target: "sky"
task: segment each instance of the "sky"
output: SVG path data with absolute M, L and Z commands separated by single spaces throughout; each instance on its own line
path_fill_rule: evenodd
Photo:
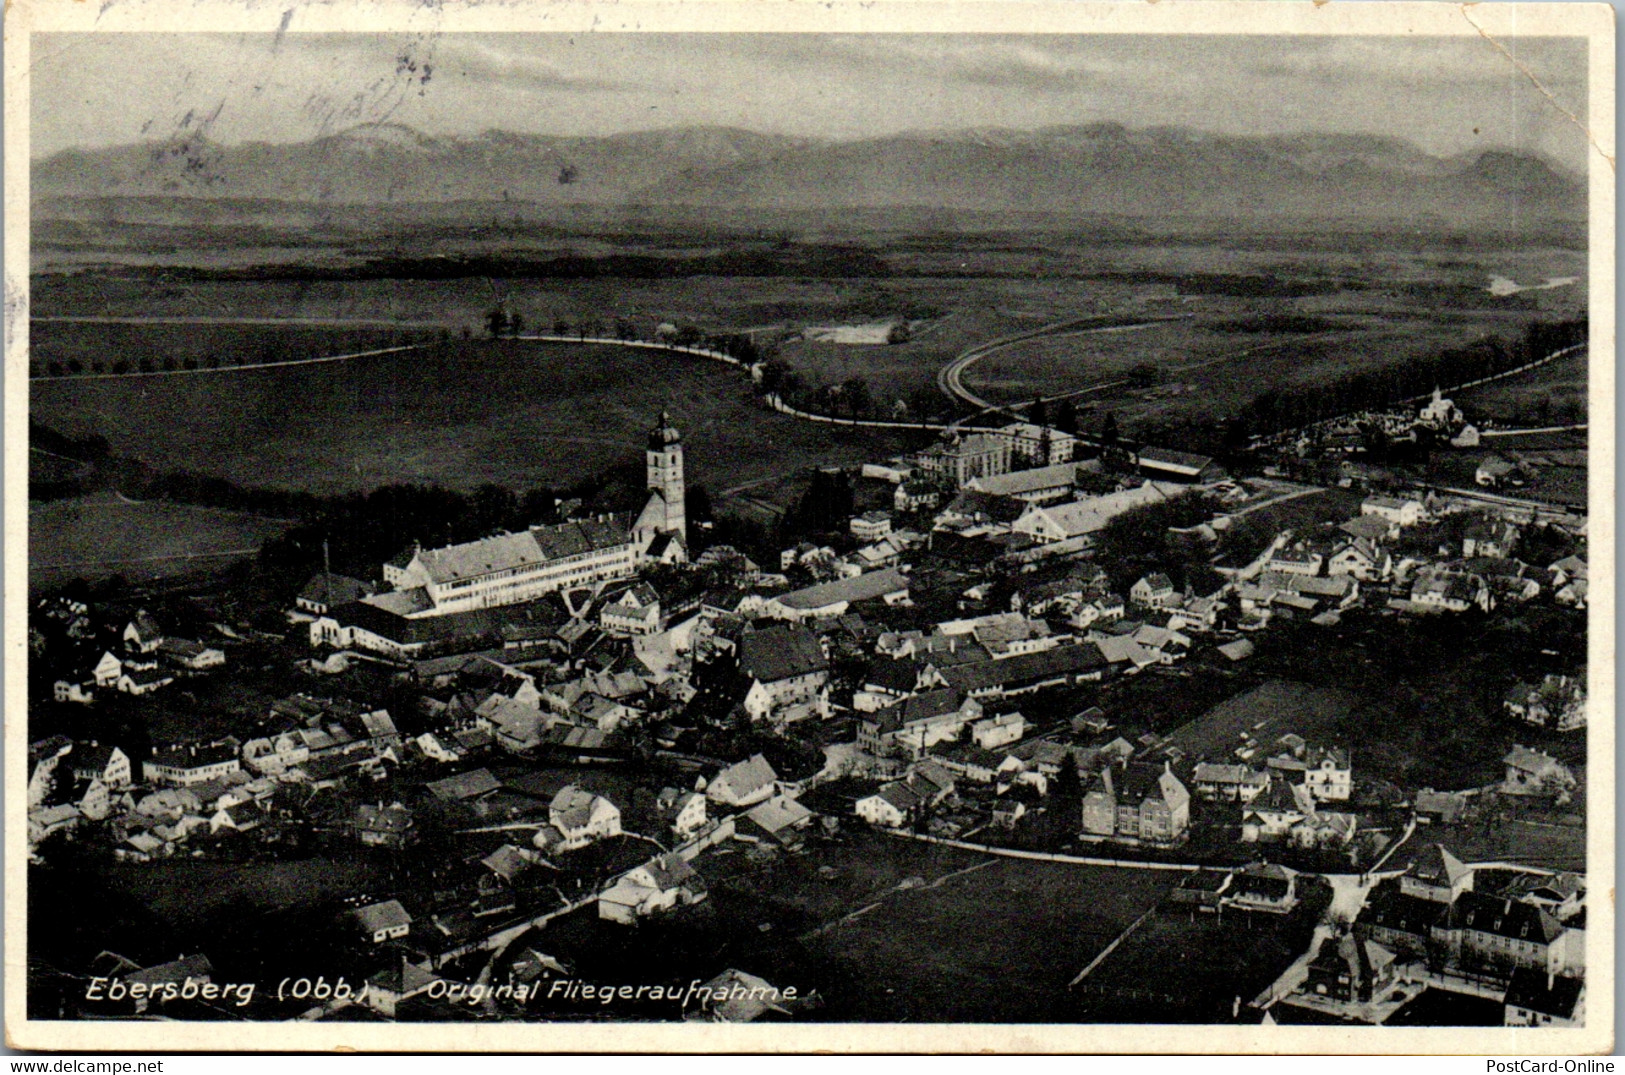
M 1577 172 L 1585 169 L 1585 137 L 1568 115 L 1586 114 L 1586 52 L 1581 38 L 1502 38 L 1517 63 L 1479 36 L 1424 38 L 1101 35 L 561 34 L 43 34 L 33 37 L 32 156 L 202 132 L 219 143 L 300 141 L 370 122 L 397 122 L 434 135 L 473 136 L 489 129 L 556 135 L 596 135 L 690 125 L 720 125 L 813 138 L 852 139 L 915 130 L 991 127 L 1025 129 L 1108 120 L 1133 128 L 1174 125 L 1227 134 L 1354 133 L 1398 136 L 1439 157 L 1495 146 L 1538 151 Z

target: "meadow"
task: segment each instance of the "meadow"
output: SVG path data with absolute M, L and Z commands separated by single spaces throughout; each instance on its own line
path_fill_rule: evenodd
M 1002 403 L 1072 392 L 1132 375 L 1129 383 L 1078 400 L 1115 413 L 1121 426 L 1234 413 L 1262 388 L 1314 383 L 1346 372 L 1464 345 L 1489 334 L 1515 339 L 1531 318 L 1562 319 L 1584 309 L 1583 286 L 1496 296 L 1487 287 L 1496 274 L 1523 280 L 1584 274 L 1584 252 L 1558 236 L 1545 243 L 1419 232 L 1279 236 L 1192 226 L 1189 234 L 1126 233 L 1082 226 L 943 232 L 909 221 L 860 233 L 785 219 L 776 227 L 732 232 L 716 229 L 558 233 L 539 227 L 495 234 L 478 244 L 428 234 L 389 246 L 353 241 L 343 249 L 311 248 L 304 267 L 243 262 L 229 271 L 201 267 L 190 274 L 105 266 L 35 274 L 32 299 L 35 316 L 307 318 L 392 323 L 406 330 L 435 324 L 454 336 L 482 333 L 486 313 L 500 302 L 531 327 L 626 321 L 645 336 L 659 323 L 692 324 L 704 332 L 747 333 L 780 357 L 807 389 L 864 379 L 875 408 L 951 409 L 936 388 L 936 373 L 959 353 L 998 337 L 1086 317 L 1180 318 L 1148 328 L 1031 340 L 996 352 L 966 371 L 966 386 Z M 911 340 L 892 344 L 841 343 L 809 338 L 806 328 L 904 317 L 916 326 Z M 472 254 L 501 257 L 501 274 L 447 269 L 444 257 Z M 705 273 L 693 267 L 705 257 L 740 266 L 738 272 Z M 565 254 L 580 263 L 573 276 L 558 265 Z M 632 269 L 612 259 L 622 254 L 643 259 Z M 356 265 L 387 250 L 389 259 Z
M 131 502 L 108 492 L 82 497 L 29 504 L 28 524 L 30 588 L 49 587 L 78 577 L 93 578 L 119 574 L 132 581 L 163 578 L 221 566 L 256 554 L 263 539 L 283 530 L 285 522 L 238 513 L 165 502 Z
M 134 374 L 182 371 L 216 371 L 225 368 L 295 361 L 381 349 L 432 338 L 423 322 L 404 327 L 381 322 L 334 321 L 326 324 L 286 322 L 276 324 L 211 321 L 116 320 L 93 318 L 84 320 L 35 320 L 30 326 L 30 363 L 33 376 Z
M 847 980 L 846 987 L 829 993 L 828 1018 L 869 1021 L 1066 1022 L 1073 1018 L 1068 982 L 1142 913 L 1160 899 L 1181 875 L 1160 871 L 1101 868 L 1000 858 L 936 885 L 898 893 L 877 910 L 824 932 L 812 944 Z
M 1286 749 L 1278 744 L 1283 735 L 1296 734 L 1310 742 L 1324 745 L 1337 740 L 1332 734 L 1360 721 L 1352 719 L 1365 707 L 1361 698 L 1347 691 L 1276 680 L 1232 698 L 1176 731 L 1169 740 L 1189 757 L 1228 762 L 1234 761 L 1233 751 L 1249 736 L 1259 744 L 1259 756 L 1249 759 L 1255 764 Z
M 1505 426 L 1540 428 L 1554 425 L 1586 422 L 1589 408 L 1589 355 L 1581 352 L 1522 374 L 1465 390 L 1452 397 L 1472 421 L 1490 420 Z
M 764 409 L 739 370 L 691 357 L 619 348 L 455 339 L 410 351 L 319 365 L 152 377 L 40 380 L 31 385 L 31 418 L 70 436 L 101 433 L 116 454 L 133 456 L 160 470 L 187 470 L 230 479 L 242 485 L 336 492 L 403 482 L 433 482 L 464 490 L 489 482 L 517 489 L 545 485 L 563 488 L 624 462 L 641 467 L 643 437 L 664 408 L 686 436 L 689 481 L 718 493 L 740 484 L 773 480 L 812 464 L 850 464 L 896 452 L 895 440 L 885 434 L 818 427 Z
M 1177 882 L 1177 873 L 1088 867 L 1004 858 L 879 835 L 856 827 L 836 843 L 815 842 L 802 854 L 755 862 L 742 851 L 708 852 L 695 863 L 712 891 L 706 903 L 667 920 L 646 922 L 636 933 L 584 914 L 550 924 L 536 947 L 569 960 L 579 973 L 616 981 L 685 980 L 735 966 L 806 994 L 816 989 L 824 1003 L 811 1017 L 831 1022 L 930 1021 L 1043 1022 L 1070 1019 L 1067 984 L 1085 964 Z

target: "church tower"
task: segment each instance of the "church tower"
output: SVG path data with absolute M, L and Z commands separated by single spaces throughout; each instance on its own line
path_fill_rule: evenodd
M 659 423 L 649 434 L 646 455 L 647 485 L 651 492 L 658 495 L 663 503 L 664 520 L 659 526 L 660 531 L 674 533 L 686 543 L 686 494 L 684 472 L 683 449 L 679 432 L 671 425 L 668 413 L 662 410 Z

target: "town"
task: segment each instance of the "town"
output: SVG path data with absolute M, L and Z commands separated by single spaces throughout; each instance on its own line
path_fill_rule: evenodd
M 991 863 L 1095 878 L 1101 905 L 1128 904 L 1042 1009 L 1050 1019 L 1575 1026 L 1584 1023 L 1586 516 L 1565 504 L 1516 497 L 1518 465 L 1488 449 L 1471 488 L 1423 488 L 1361 463 L 1349 437 L 1435 435 L 1477 445 L 1468 417 L 1437 392 L 1416 407 L 1317 425 L 1228 459 L 1064 431 L 1031 414 L 1000 424 L 956 423 L 919 452 L 810 474 L 808 527 L 778 548 L 740 548 L 691 500 L 682 429 L 651 415 L 641 507 L 559 504 L 549 520 L 452 545 L 412 544 L 365 573 L 322 568 L 295 593 L 62 586 L 30 607 L 29 845 L 35 901 L 98 878 L 125 895 L 78 935 L 31 943 L 30 1008 L 39 1018 L 128 1017 L 336 1019 L 857 1019 L 835 959 L 817 945 L 857 914 L 885 921 L 895 904 Z M 147 942 L 129 893 L 235 926 L 178 952 Z M 1213 980 L 1183 995 L 1146 952 L 1210 952 Z M 578 979 L 630 985 L 611 1008 L 564 985 Z

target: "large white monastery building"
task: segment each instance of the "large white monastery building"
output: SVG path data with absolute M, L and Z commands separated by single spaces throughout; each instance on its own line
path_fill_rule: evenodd
M 407 630 L 404 621 L 420 621 L 531 601 L 554 591 L 634 576 L 641 565 L 655 561 L 679 562 L 686 557 L 684 453 L 680 435 L 663 412 L 658 425 L 648 433 L 646 471 L 649 496 L 641 512 L 576 519 L 435 549 L 414 548 L 383 565 L 383 578 L 391 589 L 334 610 L 312 624 L 312 641 L 392 651 L 414 648 L 404 636 L 440 633 Z

